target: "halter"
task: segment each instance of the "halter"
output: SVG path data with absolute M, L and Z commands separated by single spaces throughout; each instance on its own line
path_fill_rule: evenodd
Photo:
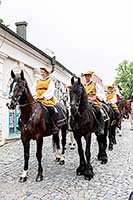
M 19 101 L 22 95 L 26 88 L 26 82 L 22 80 L 21 80 L 23 84 L 24 82 L 23 88 L 19 96 L 17 97 L 12 96 L 14 95 L 10 96 L 9 95 L 9 99 L 12 99 L 15 103 L 17 105 L 21 106 L 23 105 L 19 105 Z M 10 92 L 11 94 L 11 89 Z M 24 105 L 25 105 L 25 104 L 24 103 Z

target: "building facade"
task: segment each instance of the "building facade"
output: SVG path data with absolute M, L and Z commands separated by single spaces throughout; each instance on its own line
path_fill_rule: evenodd
M 26 40 L 26 30 L 27 22 L 16 23 L 18 30 L 17 34 L 5 26 L 0 23 L 0 144 L 4 144 L 7 139 L 20 137 L 20 134 L 17 128 L 17 121 L 19 113 L 19 110 L 9 111 L 6 106 L 8 98 L 9 90 L 9 86 L 11 82 L 11 74 L 10 76 L 11 70 L 17 72 L 23 70 L 27 81 L 30 88 L 32 87 L 34 81 L 38 78 L 39 74 L 39 70 L 38 70 L 40 66 L 47 65 L 51 68 L 51 56 L 42 51 Z M 55 70 L 52 75 L 55 82 L 56 88 L 55 94 L 58 100 L 61 96 L 66 84 L 70 80 L 73 75 L 74 74 L 57 61 L 55 65 Z

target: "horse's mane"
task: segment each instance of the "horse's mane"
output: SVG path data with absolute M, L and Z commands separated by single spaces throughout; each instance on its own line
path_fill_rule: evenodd
M 88 100 L 88 96 L 84 86 L 81 82 L 77 81 L 75 81 L 72 86 L 71 90 L 77 94 L 79 93 L 79 95 L 82 91 L 81 99 L 80 100 L 79 111 L 81 115 L 81 122 L 80 120 L 81 127 L 91 123 L 94 120 L 94 115 L 91 105 L 89 108 Z M 88 125 L 86 128 L 88 129 Z

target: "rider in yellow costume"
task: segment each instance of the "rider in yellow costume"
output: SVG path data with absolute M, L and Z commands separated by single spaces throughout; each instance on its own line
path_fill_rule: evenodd
M 32 92 L 35 99 L 36 99 L 46 106 L 50 114 L 50 116 L 52 124 L 52 132 L 55 133 L 58 131 L 57 124 L 57 111 L 55 107 L 54 107 L 57 101 L 54 95 L 55 87 L 54 83 L 50 76 L 50 70 L 45 66 L 40 68 L 40 71 L 42 78 L 36 81 L 33 87 L 33 92 Z
M 98 126 L 98 130 L 99 134 L 104 134 L 104 120 L 105 114 L 103 110 L 102 109 L 102 102 L 100 101 L 105 101 L 105 97 L 103 87 L 98 83 L 93 81 L 92 78 L 92 74 L 95 72 L 91 71 L 86 71 L 88 72 L 83 73 L 84 78 L 85 76 L 85 81 L 84 86 L 86 91 L 88 95 L 88 101 L 89 103 L 93 103 L 93 105 L 95 109 L 97 114 Z
M 105 93 L 106 98 L 106 102 L 111 105 L 115 113 L 116 118 L 119 118 L 120 113 L 118 109 L 118 107 L 116 103 L 117 101 L 117 97 L 115 91 L 114 85 L 109 85 L 108 84 L 107 89 Z

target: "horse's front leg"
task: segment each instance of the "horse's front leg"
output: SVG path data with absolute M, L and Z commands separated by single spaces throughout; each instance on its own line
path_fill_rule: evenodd
M 64 127 L 63 125 L 61 129 L 62 135 L 62 142 L 61 140 L 62 144 L 62 151 L 60 159 L 60 165 L 64 165 L 65 163 L 65 157 L 66 143 L 66 139 L 67 131 L 67 127 L 65 124 Z
M 38 137 L 37 144 L 37 150 L 36 155 L 38 162 L 38 173 L 36 178 L 36 182 L 37 180 L 38 182 L 43 180 L 43 169 L 41 164 L 42 154 L 43 139 L 41 136 L 39 139 Z
M 113 138 L 112 134 L 113 130 L 112 132 L 112 126 L 110 126 L 109 129 L 109 137 L 108 135 L 109 141 L 109 148 L 108 146 L 109 151 L 112 151 L 113 149 L 113 139 L 111 138 Z
M 102 135 L 100 135 L 96 133 L 98 143 L 99 149 L 98 156 L 97 156 L 99 161 L 101 161 L 101 164 L 106 164 L 108 160 L 107 153 L 106 154 L 107 142 L 107 133 L 108 129 L 106 125 L 104 129 L 104 134 Z
M 24 169 L 22 175 L 20 177 L 19 182 L 25 182 L 27 180 L 28 170 L 29 155 L 30 143 L 29 139 L 28 141 L 22 138 L 21 137 L 24 149 Z
M 87 133 L 89 134 L 85 135 L 86 145 L 86 149 L 85 153 L 87 162 L 86 169 L 84 173 L 84 176 L 85 180 L 91 180 L 93 178 L 94 174 L 92 166 L 90 162 L 91 156 L 91 152 L 90 148 L 91 144 L 91 133 Z
M 83 150 L 82 145 L 81 136 L 79 132 L 78 131 L 77 129 L 76 131 L 72 132 L 74 133 L 74 137 L 77 143 L 78 148 L 78 152 L 80 160 L 80 164 L 76 171 L 76 173 L 78 176 L 83 175 L 84 175 L 84 173 L 86 169 L 86 163 Z

